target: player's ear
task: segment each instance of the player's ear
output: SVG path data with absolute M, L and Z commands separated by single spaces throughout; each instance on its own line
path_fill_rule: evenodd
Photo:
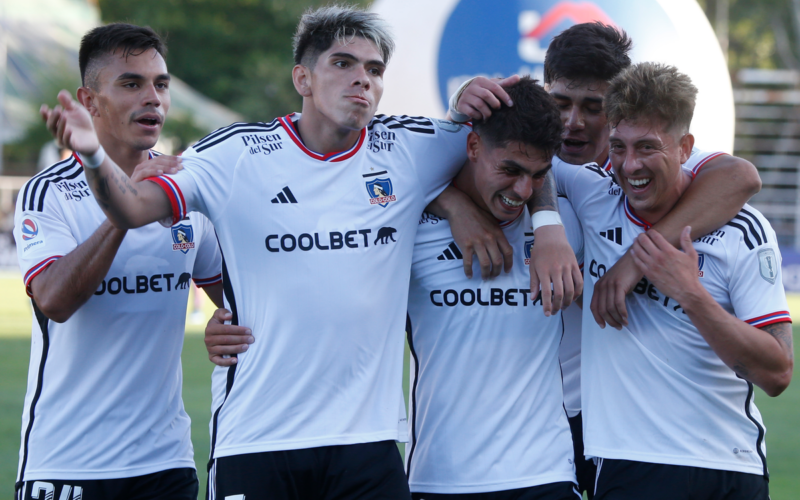
M 467 149 L 468 159 L 475 163 L 480 155 L 480 151 L 482 147 L 482 142 L 480 136 L 476 132 L 472 131 L 468 134 L 467 141 Z
M 292 71 L 292 75 L 293 83 L 297 92 L 304 97 L 311 97 L 312 94 L 311 89 L 311 71 L 308 67 L 301 65 L 295 65 Z
M 691 155 L 692 150 L 694 146 L 694 137 L 691 133 L 687 133 L 682 136 L 680 140 L 681 156 L 681 164 L 686 163 Z
M 76 95 L 77 100 L 88 110 L 91 116 L 95 117 L 99 116 L 98 106 L 96 100 L 96 92 L 92 89 L 88 87 L 83 86 L 78 88 Z

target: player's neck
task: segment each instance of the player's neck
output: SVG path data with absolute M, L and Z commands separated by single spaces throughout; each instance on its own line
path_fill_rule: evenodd
M 98 137 L 103 148 L 108 156 L 130 177 L 132 176 L 136 166 L 149 159 L 149 150 L 134 149 L 130 145 L 123 143 L 115 138 L 102 134 L 98 129 Z
M 602 167 L 608 159 L 609 157 L 609 148 L 607 145 L 593 161 Z
M 362 130 L 355 130 L 338 125 L 320 113 L 315 108 L 305 105 L 300 119 L 296 124 L 296 128 L 305 146 L 316 153 L 323 154 L 348 150 L 357 142 Z

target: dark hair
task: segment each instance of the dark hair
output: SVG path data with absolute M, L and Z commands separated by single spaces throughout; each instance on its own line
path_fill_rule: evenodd
M 493 110 L 492 115 L 486 120 L 473 122 L 473 130 L 493 147 L 503 147 L 512 142 L 518 142 L 538 148 L 549 159 L 561 145 L 563 127 L 555 101 L 535 80 L 525 75 L 517 84 L 504 88 L 514 103 L 510 108 L 503 103 L 499 110 Z
M 394 49 L 394 43 L 386 23 L 377 14 L 358 9 L 351 6 L 333 5 L 316 9 L 308 9 L 301 18 L 293 39 L 294 63 L 313 67 L 319 54 L 329 49 L 334 41 L 345 43 L 357 35 L 373 42 L 381 53 L 384 63 L 388 63 Z
M 575 25 L 562 32 L 553 39 L 547 50 L 544 65 L 544 81 L 549 84 L 560 78 L 565 78 L 570 81 L 585 82 L 596 80 L 608 82 L 632 63 L 628 54 L 632 47 L 632 41 L 622 29 L 596 22 Z
M 86 33 L 82 39 L 79 51 L 79 64 L 82 82 L 84 86 L 95 87 L 97 75 L 100 69 L 99 60 L 120 50 L 123 57 L 140 55 L 150 49 L 155 49 L 162 57 L 166 56 L 167 48 L 165 44 L 157 33 L 149 27 L 142 27 L 124 23 L 114 23 L 95 28 Z
M 697 89 L 688 76 L 679 72 L 676 67 L 658 63 L 647 62 L 637 64 L 625 70 L 611 81 L 604 99 L 604 106 L 608 121 L 614 128 L 623 120 L 649 123 L 660 122 L 669 131 L 676 130 L 687 132 L 690 126 L 696 101 Z

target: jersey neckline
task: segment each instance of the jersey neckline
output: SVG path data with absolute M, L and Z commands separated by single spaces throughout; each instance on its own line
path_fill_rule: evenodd
M 645 231 L 649 230 L 652 226 L 652 224 L 636 214 L 633 208 L 630 204 L 626 194 L 624 202 L 624 207 L 626 215 L 630 221 L 631 221 L 636 225 L 645 229 Z
M 366 128 L 361 130 L 359 137 L 354 146 L 347 150 L 324 154 L 317 153 L 309 149 L 304 145 L 298 132 L 296 131 L 292 117 L 296 116 L 296 113 L 291 113 L 284 117 L 277 118 L 294 143 L 305 153 L 312 158 L 320 161 L 331 162 L 339 162 L 349 159 L 357 153 L 364 142 L 366 137 Z

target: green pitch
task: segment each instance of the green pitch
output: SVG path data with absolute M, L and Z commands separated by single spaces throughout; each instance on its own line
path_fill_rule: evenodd
M 22 408 L 25 391 L 30 348 L 30 308 L 18 275 L 0 276 L 0 352 L 6 353 L 0 367 L 0 497 L 12 497 L 17 469 Z M 757 389 L 756 402 L 763 415 L 767 430 L 768 463 L 771 474 L 770 488 L 772 500 L 792 500 L 800 497 L 800 401 L 800 374 L 786 392 L 777 398 L 770 398 Z M 210 375 L 213 367 L 208 360 L 201 334 L 202 325 L 190 325 L 187 330 L 183 353 L 184 384 L 183 395 L 186 409 L 192 419 L 192 433 L 200 487 L 200 499 L 205 497 L 206 468 L 209 446 L 208 424 L 210 416 Z M 213 307 L 207 300 L 203 308 L 207 318 Z

